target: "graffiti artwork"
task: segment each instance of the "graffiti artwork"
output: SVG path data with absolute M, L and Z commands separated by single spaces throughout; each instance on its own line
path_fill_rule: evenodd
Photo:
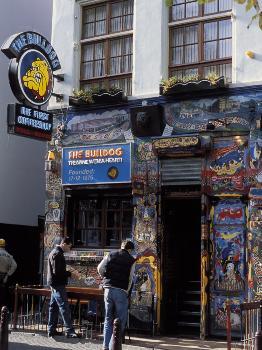
M 214 287 L 215 291 L 238 292 L 244 291 L 245 282 L 244 281 L 245 277 L 244 272 L 244 253 L 245 231 L 245 205 L 238 199 L 230 199 L 226 200 L 221 200 L 215 207 L 213 212 L 214 220 L 212 235 L 214 247 Z
M 98 144 L 115 141 L 120 142 L 125 142 L 125 134 L 130 128 L 129 113 L 124 109 L 113 109 L 115 110 L 97 111 L 90 113 L 81 113 L 68 114 L 67 119 L 66 130 L 64 134 L 63 145 L 75 145 L 79 144 L 83 145 L 94 144 Z
M 230 313 L 231 327 L 232 331 L 240 331 L 241 325 L 240 309 L 240 305 L 243 301 L 243 299 L 241 298 L 235 297 L 228 300 L 228 298 L 223 296 L 216 296 L 212 298 L 211 303 L 211 316 L 213 319 L 213 325 L 214 329 L 219 330 L 226 330 L 227 318 L 226 304 L 229 300 L 230 304 Z
M 207 167 L 202 174 L 205 179 L 207 192 L 218 195 L 229 194 L 246 193 L 248 189 L 247 179 L 245 177 L 245 165 L 244 161 L 246 153 L 245 140 L 234 138 L 236 139 L 231 139 L 217 140 L 214 144 L 214 148 L 210 154 L 207 163 Z

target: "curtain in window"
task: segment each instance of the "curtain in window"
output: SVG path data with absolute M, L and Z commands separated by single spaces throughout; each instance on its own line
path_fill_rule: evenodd
M 205 15 L 215 13 L 229 11 L 232 9 L 232 0 L 219 0 L 211 2 L 205 4 L 204 7 L 204 13 Z
M 172 13 L 172 21 L 175 21 L 180 20 L 185 18 L 189 18 L 198 16 L 199 9 L 198 2 L 197 0 L 173 0 Z
M 116 39 L 110 41 L 110 64 L 109 73 L 110 75 L 124 73 L 131 72 L 132 68 L 132 37 L 128 37 L 126 38 Z
M 232 35 L 232 28 L 230 20 L 223 20 L 215 22 L 211 22 L 204 24 L 204 58 L 206 61 L 221 58 L 231 57 Z
M 105 74 L 105 63 L 104 46 L 104 42 L 100 42 L 95 44 L 91 44 L 83 46 L 82 71 L 81 73 L 82 79 L 90 79 L 95 77 L 104 76 Z
M 86 9 L 83 14 L 83 33 L 82 37 L 84 38 L 88 38 L 105 34 L 106 32 L 106 6 L 98 6 L 98 7 Z
M 191 26 L 175 29 L 172 34 L 172 40 L 174 46 L 172 52 L 172 65 L 178 64 L 189 63 L 193 63 L 198 61 L 198 25 L 193 25 L 195 26 Z
M 111 4 L 111 28 L 110 30 L 112 33 L 121 31 L 126 30 L 132 29 L 133 25 L 133 0 L 129 0 L 127 1 L 123 1 Z

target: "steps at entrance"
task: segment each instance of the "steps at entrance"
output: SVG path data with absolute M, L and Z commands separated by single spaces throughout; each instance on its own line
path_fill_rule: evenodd
M 196 333 L 200 331 L 200 281 L 188 281 L 184 283 L 184 287 L 179 297 L 179 302 L 177 322 L 178 331 L 184 333 Z

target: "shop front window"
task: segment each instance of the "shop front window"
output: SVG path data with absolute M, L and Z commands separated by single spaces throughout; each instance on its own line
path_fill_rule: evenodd
M 74 199 L 72 203 L 73 208 L 72 223 L 72 227 L 74 246 L 78 247 L 93 248 L 119 248 L 120 244 L 123 239 L 131 238 L 131 232 L 133 211 L 131 198 L 123 197 L 102 197 L 104 198 Z

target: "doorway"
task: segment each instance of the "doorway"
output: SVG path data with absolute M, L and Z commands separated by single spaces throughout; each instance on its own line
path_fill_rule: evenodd
M 201 253 L 201 200 L 200 196 L 183 197 L 182 193 L 180 198 L 172 198 L 164 197 L 162 214 L 164 227 L 164 237 L 162 255 L 162 288 L 161 325 L 162 333 L 171 334 L 199 334 L 200 330 L 200 275 Z

